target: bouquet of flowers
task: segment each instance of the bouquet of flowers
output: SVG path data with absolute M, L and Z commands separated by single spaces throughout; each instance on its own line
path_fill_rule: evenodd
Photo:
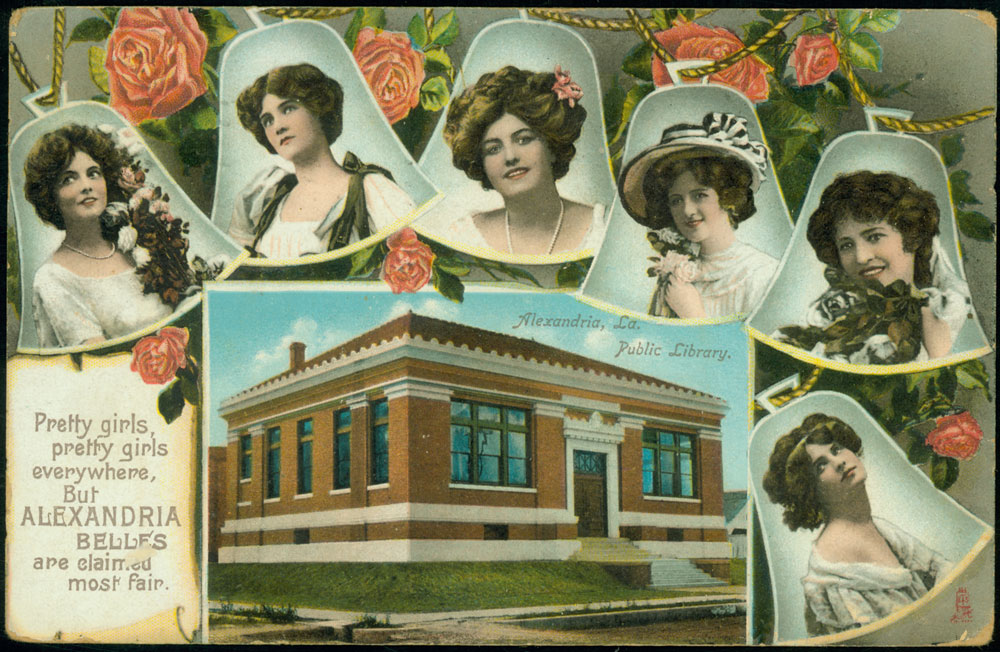
M 657 255 L 647 258 L 654 264 L 647 269 L 648 276 L 657 278 L 657 287 L 650 305 L 649 314 L 659 316 L 676 317 L 676 313 L 668 306 L 665 297 L 666 289 L 672 279 L 689 283 L 697 278 L 700 270 L 696 257 L 697 253 L 692 243 L 684 238 L 674 229 L 669 227 L 647 233 L 647 239 Z
M 824 274 L 831 287 L 811 305 L 807 317 L 807 327 L 789 326 L 779 329 L 779 339 L 807 350 L 812 350 L 822 344 L 822 354 L 829 358 L 857 364 L 895 364 L 911 361 L 919 354 L 922 340 L 922 323 L 921 308 L 928 303 L 928 296 L 902 280 L 898 280 L 885 287 L 879 281 L 851 279 L 838 268 L 828 267 Z

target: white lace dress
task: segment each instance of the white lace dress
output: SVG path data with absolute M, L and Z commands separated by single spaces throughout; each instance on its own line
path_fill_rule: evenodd
M 144 294 L 141 282 L 133 268 L 108 277 L 95 278 L 79 276 L 60 265 L 49 260 L 38 269 L 33 279 L 33 316 L 40 347 L 46 348 L 75 346 L 93 338 L 113 339 L 133 333 L 170 315 L 173 309 L 162 302 L 157 294 Z
M 337 202 L 322 220 L 305 222 L 288 222 L 281 219 L 285 197 L 278 206 L 274 221 L 258 242 L 257 251 L 268 258 L 293 258 L 308 254 L 325 252 L 334 224 L 344 211 L 346 197 Z M 255 178 L 237 197 L 229 229 L 229 235 L 242 245 L 253 245 L 255 229 L 274 186 L 290 173 L 284 169 L 276 166 L 266 170 Z M 363 185 L 371 232 L 375 233 L 389 226 L 412 211 L 415 206 L 408 194 L 384 175 L 372 173 L 364 176 Z M 355 229 L 351 236 L 351 243 L 359 240 L 359 235 Z
M 449 224 L 447 228 L 440 235 L 449 241 L 469 247 L 496 251 L 485 239 L 475 224 L 474 219 L 475 214 L 468 214 Z M 578 250 L 597 250 L 603 241 L 607 220 L 605 205 L 597 204 L 593 208 L 591 223 L 579 246 Z
M 831 562 L 820 556 L 814 548 L 810 556 L 808 573 L 802 580 L 806 602 L 807 631 L 812 635 L 833 633 L 868 624 L 885 617 L 894 611 L 917 600 L 951 571 L 952 563 L 914 537 L 883 519 L 874 518 L 875 525 L 901 565 L 893 568 L 871 563 Z

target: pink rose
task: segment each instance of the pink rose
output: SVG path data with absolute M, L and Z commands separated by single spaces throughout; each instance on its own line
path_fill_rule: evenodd
M 415 292 L 427 284 L 431 277 L 434 255 L 429 247 L 418 239 L 412 228 L 404 228 L 390 236 L 386 241 L 389 251 L 384 260 L 380 276 L 390 287 L 395 294 L 402 292 Z
M 798 86 L 802 87 L 822 83 L 836 70 L 839 64 L 839 52 L 829 35 L 825 34 L 811 35 L 805 34 L 798 37 L 793 51 L 789 59 L 789 64 L 794 67 Z
M 724 28 L 709 28 L 690 22 L 681 21 L 669 29 L 656 33 L 655 37 L 666 50 L 678 60 L 703 59 L 717 61 L 743 48 L 744 44 L 736 35 Z M 732 87 L 742 92 L 753 102 L 762 102 L 767 100 L 769 89 L 767 74 L 772 68 L 754 55 L 752 55 L 723 70 L 710 76 L 710 80 Z M 671 79 L 663 62 L 654 54 L 652 60 L 653 81 L 657 87 L 671 85 Z
M 935 429 L 926 436 L 925 443 L 930 446 L 936 454 L 961 460 L 970 460 L 978 450 L 983 433 L 979 425 L 969 412 L 958 413 L 937 418 Z
M 120 171 L 118 182 L 119 187 L 129 193 L 133 193 L 143 186 L 145 178 L 143 170 L 134 170 L 130 167 L 123 167 Z
M 696 262 L 686 255 L 675 251 L 667 251 L 653 267 L 659 275 L 664 277 L 672 275 L 674 279 L 681 282 L 690 283 L 696 278 L 699 270 Z
M 196 19 L 188 10 L 166 7 L 139 7 L 122 9 L 115 28 L 109 37 L 105 64 L 110 92 L 110 106 L 120 112 L 134 125 L 151 118 L 162 118 L 173 114 L 207 91 L 201 69 L 207 50 L 207 39 L 198 26 Z
M 367 27 L 359 31 L 353 53 L 359 67 L 379 105 L 391 124 L 403 119 L 420 102 L 420 88 L 424 80 L 424 54 L 413 49 L 410 39 L 406 34 L 385 31 L 377 32 L 373 27 Z
M 575 106 L 575 102 L 583 97 L 583 93 L 581 87 L 571 80 L 569 71 L 563 71 L 561 65 L 557 65 L 554 72 L 556 81 L 552 88 L 553 91 L 559 100 L 565 99 L 571 108 Z
M 147 336 L 138 341 L 133 349 L 133 356 L 130 369 L 139 373 L 143 381 L 148 384 L 164 384 L 172 379 L 179 368 L 185 368 L 187 364 L 186 351 L 189 335 L 186 328 L 164 327 L 154 335 Z

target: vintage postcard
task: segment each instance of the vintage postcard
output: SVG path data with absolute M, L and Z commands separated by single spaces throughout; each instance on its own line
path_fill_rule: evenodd
M 587 645 L 983 645 L 991 639 L 995 609 L 996 18 L 985 9 L 635 9 L 629 8 L 36 6 L 9 12 L 8 109 L 5 634 L 24 643 Z

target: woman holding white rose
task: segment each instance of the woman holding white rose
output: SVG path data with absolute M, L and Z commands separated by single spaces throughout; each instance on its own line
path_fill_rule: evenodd
M 688 319 L 720 317 L 750 311 L 762 299 L 779 261 L 736 238 L 736 226 L 756 213 L 753 194 L 763 180 L 767 151 L 763 144 L 749 139 L 745 119 L 730 114 L 708 113 L 702 125 L 678 124 L 664 130 L 660 143 L 645 150 L 627 163 L 619 179 L 619 191 L 624 209 L 638 222 L 651 230 L 647 237 L 658 255 L 648 273 L 658 278 L 649 314 Z

